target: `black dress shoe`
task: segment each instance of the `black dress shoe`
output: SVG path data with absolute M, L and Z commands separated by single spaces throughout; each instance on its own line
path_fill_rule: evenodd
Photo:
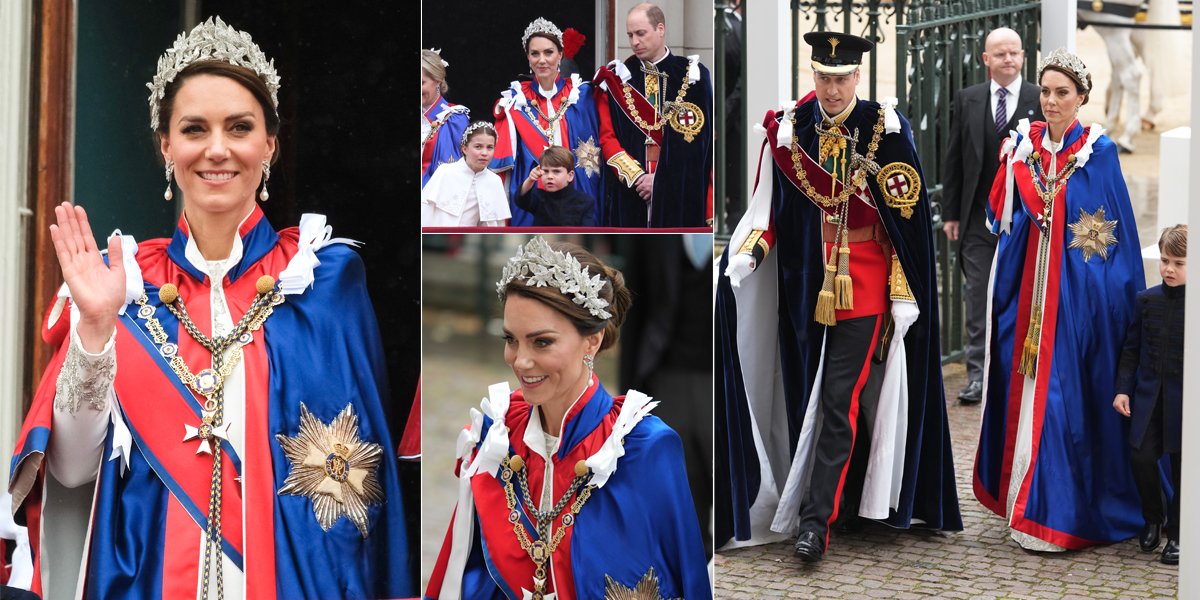
M 807 531 L 800 534 L 795 544 L 795 554 L 801 558 L 804 562 L 815 562 L 822 559 L 824 552 L 824 546 L 819 536 L 815 533 Z
M 1145 552 L 1151 552 L 1155 550 L 1159 544 L 1161 539 L 1161 524 L 1157 523 L 1147 523 L 1141 530 L 1138 537 L 1140 549 Z
M 982 383 L 979 381 L 972 381 L 959 393 L 958 398 L 962 404 L 971 404 L 980 403 L 982 400 Z
M 1177 540 L 1169 539 L 1163 550 L 1159 561 L 1163 564 L 1172 565 L 1178 565 L 1179 561 L 1179 543 Z

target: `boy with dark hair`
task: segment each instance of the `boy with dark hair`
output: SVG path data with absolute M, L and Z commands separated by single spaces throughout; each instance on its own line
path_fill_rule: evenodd
M 516 200 L 517 206 L 533 214 L 535 227 L 557 226 L 570 227 L 591 227 L 596 225 L 596 203 L 594 198 L 572 186 L 575 172 L 575 156 L 567 149 L 560 146 L 551 146 L 544 151 L 540 159 L 540 164 L 534 167 L 520 189 L 520 195 Z
M 1181 474 L 1182 394 L 1187 237 L 1187 225 L 1177 225 L 1164 229 L 1158 244 L 1161 255 L 1159 269 L 1163 284 L 1138 293 L 1135 317 L 1128 329 L 1117 373 L 1117 392 L 1112 405 L 1120 414 L 1131 419 L 1130 435 L 1132 468 L 1141 499 L 1145 524 L 1139 536 L 1140 549 L 1147 552 L 1155 551 L 1164 532 L 1168 540 L 1159 560 L 1164 564 L 1177 565 L 1179 558 L 1179 530 Z M 1170 457 L 1172 484 L 1175 491 L 1168 508 L 1158 463 L 1165 452 Z

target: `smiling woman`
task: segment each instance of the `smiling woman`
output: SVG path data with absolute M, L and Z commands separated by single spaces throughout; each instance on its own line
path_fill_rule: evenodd
M 150 88 L 151 124 L 159 139 L 171 201 L 173 179 L 182 192 L 183 212 L 173 238 L 138 242 L 115 234 L 102 257 L 83 208 L 62 203 L 50 232 L 67 287 L 46 321 L 42 336 L 58 349 L 43 378 L 18 441 L 10 488 L 14 506 L 30 525 L 36 574 L 32 589 L 44 597 L 144 598 L 149 597 L 366 598 L 411 596 L 403 504 L 382 403 L 387 387 L 379 333 L 365 286 L 363 263 L 345 239 L 332 237 L 323 215 L 304 214 L 298 227 L 275 231 L 255 202 L 269 199 L 266 187 L 277 148 L 279 76 L 271 62 L 247 34 L 211 18 L 180 38 L 160 60 Z M 93 484 L 85 505 L 65 508 L 53 495 L 59 488 Z M 42 508 L 77 509 L 90 525 L 85 536 Z M 83 548 L 83 563 L 61 564 L 66 547 Z M 337 572 L 335 577 L 312 577 L 313 563 Z
M 621 396 L 610 396 L 594 371 L 598 355 L 614 347 L 633 298 L 622 273 L 577 245 L 531 238 L 506 263 L 495 286 L 503 308 L 503 357 L 520 387 L 512 392 L 507 382 L 491 385 L 480 409 L 471 411 L 471 424 L 459 434 L 457 503 L 448 534 L 433 570 L 426 598 L 508 597 L 573 599 L 631 597 L 635 589 L 651 598 L 711 598 L 703 542 L 688 486 L 681 437 L 652 413 L 660 403 L 633 389 Z M 710 399 L 692 397 L 694 411 L 706 410 Z

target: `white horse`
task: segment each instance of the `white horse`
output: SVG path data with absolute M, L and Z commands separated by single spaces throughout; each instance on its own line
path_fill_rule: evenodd
M 1135 16 L 1142 4 L 1142 0 L 1094 0 L 1079 2 L 1078 19 L 1083 23 L 1100 25 L 1094 28 L 1105 43 L 1111 63 L 1111 79 L 1105 96 L 1106 124 L 1116 135 L 1115 142 L 1122 151 L 1130 152 L 1134 150 L 1133 136 L 1140 128 L 1153 129 L 1157 115 L 1161 112 L 1169 78 L 1167 70 L 1172 68 L 1171 61 L 1181 56 L 1169 43 L 1176 38 L 1168 36 L 1171 32 L 1123 27 L 1135 23 Z M 1179 4 L 1177 0 L 1149 0 L 1147 23 L 1179 24 Z M 1140 114 L 1140 86 L 1143 73 L 1150 75 L 1150 99 L 1148 112 Z

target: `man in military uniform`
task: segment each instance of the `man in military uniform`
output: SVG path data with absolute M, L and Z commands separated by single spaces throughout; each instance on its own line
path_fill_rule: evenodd
M 607 225 L 625 227 L 703 227 L 711 224 L 712 212 L 713 126 L 712 119 L 713 91 L 709 72 L 696 55 L 685 57 L 675 55 L 665 44 L 665 18 L 661 9 L 653 4 L 637 4 L 627 14 L 627 32 L 634 55 L 624 62 L 614 61 L 597 72 L 593 84 L 607 93 L 595 95 L 601 121 L 611 120 L 614 135 L 626 152 L 608 161 L 618 180 L 607 184 L 608 206 Z
M 818 561 L 827 549 L 829 528 L 837 522 L 855 526 L 860 516 L 907 528 L 914 518 L 935 529 L 961 530 L 941 377 L 934 251 L 928 202 L 909 124 L 889 103 L 881 104 L 855 97 L 861 59 L 874 43 L 848 34 L 815 32 L 803 37 L 812 49 L 815 91 L 797 104 L 768 112 L 763 122 L 766 133 L 754 196 L 723 257 L 717 304 L 722 383 L 717 386 L 726 412 L 729 466 L 735 538 L 752 541 L 778 533 L 798 533 L 795 550 L 804 561 Z M 771 523 L 755 518 L 778 498 Z M 774 481 L 786 473 L 782 487 Z

